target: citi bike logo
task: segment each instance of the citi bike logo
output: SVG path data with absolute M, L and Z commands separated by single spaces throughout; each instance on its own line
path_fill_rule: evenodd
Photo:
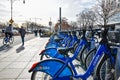
M 41 66 L 37 68 L 40 70 L 47 70 L 51 68 L 47 66 L 46 66 Z

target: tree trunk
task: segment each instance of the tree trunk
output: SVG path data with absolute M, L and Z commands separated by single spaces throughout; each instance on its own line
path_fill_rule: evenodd
M 107 21 L 105 17 L 104 19 L 104 23 L 103 27 L 106 28 L 107 24 Z

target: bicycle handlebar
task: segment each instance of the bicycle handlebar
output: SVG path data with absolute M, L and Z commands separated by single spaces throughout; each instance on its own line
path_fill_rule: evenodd
M 111 46 L 120 47 L 120 43 L 114 43 L 109 41 L 108 43 L 110 47 Z

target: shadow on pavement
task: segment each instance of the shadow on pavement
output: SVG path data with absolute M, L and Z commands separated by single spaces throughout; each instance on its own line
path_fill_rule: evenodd
M 16 49 L 16 53 L 18 53 L 25 49 L 25 47 L 23 46 L 21 46 Z
M 0 51 L 4 51 L 3 50 L 7 51 L 11 49 L 12 47 L 9 45 L 5 44 L 5 45 L 0 46 Z

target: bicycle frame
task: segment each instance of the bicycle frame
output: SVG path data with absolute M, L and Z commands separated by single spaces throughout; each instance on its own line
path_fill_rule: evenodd
M 58 42 L 55 41 L 53 37 L 53 39 L 51 38 L 47 44 L 46 43 L 45 49 L 52 48 L 56 48 L 62 46 L 60 45 L 63 44 L 65 45 L 62 45 L 64 47 L 66 47 L 69 40 L 70 41 L 72 38 L 73 37 L 69 34 L 71 33 L 67 34 L 66 35 L 62 41 Z
M 73 77 L 78 78 L 83 78 L 81 79 L 85 80 L 90 76 L 94 69 L 96 67 L 103 55 L 109 55 L 110 58 L 112 62 L 113 65 L 115 61 L 114 57 L 112 57 L 112 56 L 109 50 L 108 50 L 106 45 L 103 44 L 98 47 L 100 48 L 98 48 L 96 53 L 88 68 L 86 72 L 84 73 L 86 74 L 80 75 L 76 75 Z
M 71 65 L 74 66 L 72 65 L 72 62 L 76 57 L 78 55 L 79 51 L 82 49 L 82 47 L 84 47 L 87 44 L 86 40 L 83 39 L 81 39 L 80 43 L 78 44 L 79 46 L 77 47 L 77 50 L 75 51 L 75 55 L 72 57 L 71 58 L 66 58 L 64 57 L 57 60 L 57 59 L 48 59 L 48 60 L 44 60 L 45 61 L 37 62 L 37 63 L 33 64 L 32 68 L 29 70 L 29 72 L 37 70 L 37 71 L 43 71 L 53 76 L 54 76 L 55 73 L 57 75 L 58 73 L 55 72 L 58 72 L 58 71 L 61 72 L 61 71 L 59 71 L 61 68 L 62 70 L 65 69 L 66 66 L 68 66 L 69 61 Z M 40 66 L 46 66 L 49 67 L 50 69 L 47 70 L 41 69 Z M 69 74 L 73 74 L 69 66 L 68 69 L 67 69 L 68 71 L 67 72 L 69 72 Z M 53 70 L 58 70 L 51 73 L 51 70 L 53 68 Z M 55 69 L 54 65 L 56 65 L 57 64 L 57 67 L 55 67 L 60 69 Z M 62 74 L 62 76 L 65 76 L 66 74 L 65 74 L 66 72 L 63 72 L 64 74 Z M 54 62 L 52 64 L 51 61 L 55 61 L 56 63 L 54 64 Z M 65 61 L 63 65 L 63 60 Z M 58 67 L 60 63 L 60 67 Z M 55 60 L 56 60 L 56 61 Z M 52 65 L 53 64 L 53 65 Z M 52 66 L 52 67 L 51 66 Z M 50 71 L 49 71 L 50 70 Z M 68 74 L 68 73 L 67 74 Z M 76 74 L 77 74 L 77 73 Z

